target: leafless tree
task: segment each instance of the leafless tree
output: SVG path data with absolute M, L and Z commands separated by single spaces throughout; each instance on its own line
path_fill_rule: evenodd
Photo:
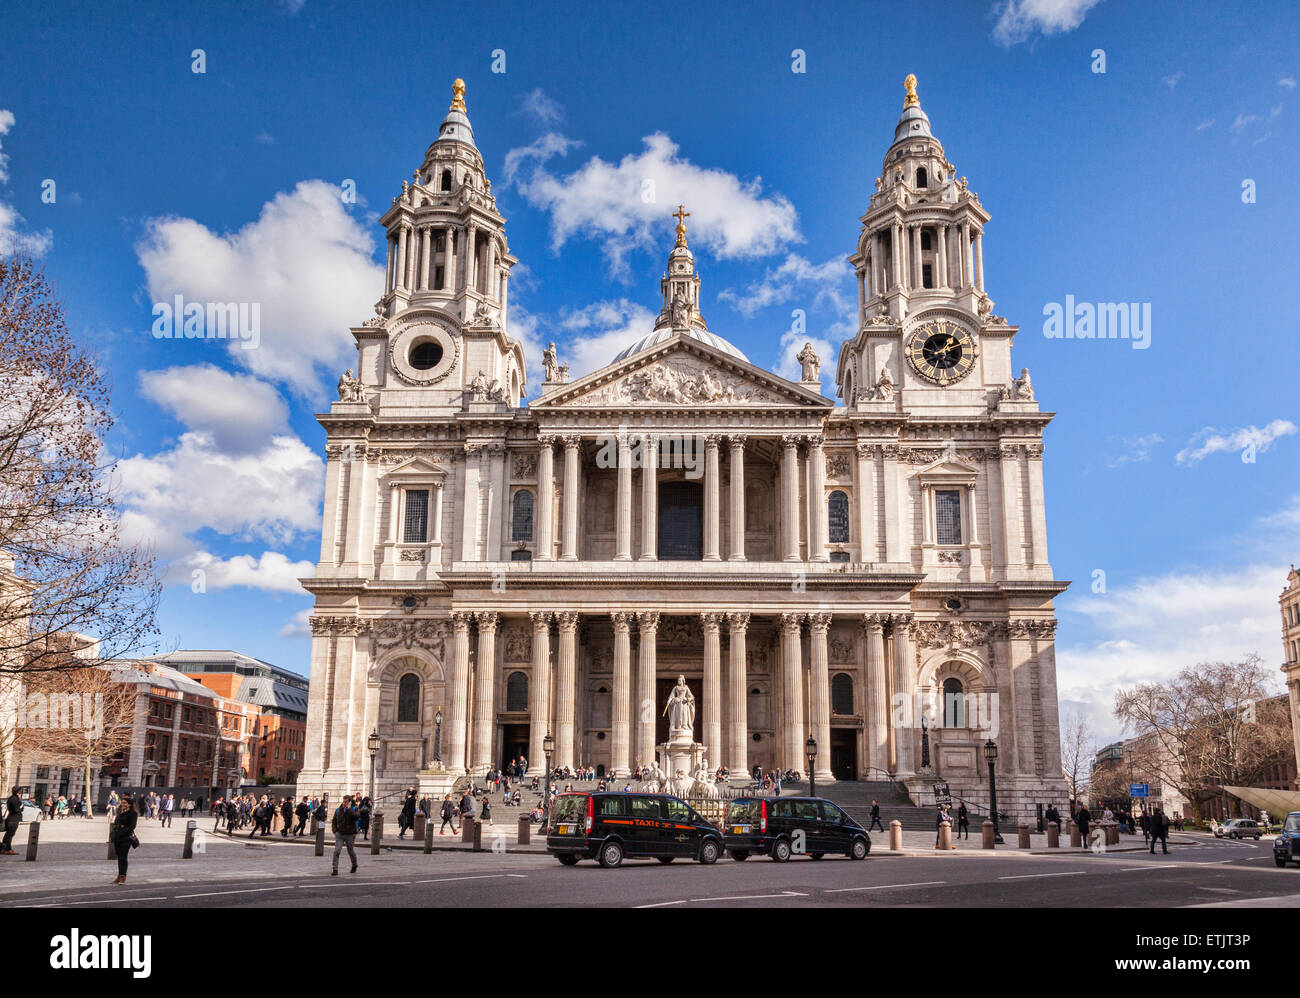
M 1070 709 L 1063 713 L 1061 720 L 1061 758 L 1068 790 L 1074 800 L 1084 800 L 1089 794 L 1089 778 L 1096 753 L 1096 741 L 1086 712 L 1078 709 Z

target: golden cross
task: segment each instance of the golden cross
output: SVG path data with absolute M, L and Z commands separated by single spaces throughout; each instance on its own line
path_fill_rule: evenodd
M 671 215 L 678 219 L 679 224 L 682 224 L 684 217 L 690 217 L 690 213 L 684 211 L 684 205 L 679 205 L 679 210 Z
M 677 242 L 677 246 L 685 246 L 685 235 L 686 229 L 684 221 L 684 217 L 690 217 L 690 213 L 684 211 L 684 205 L 679 205 L 678 211 L 671 215 L 679 220 L 676 228 Z

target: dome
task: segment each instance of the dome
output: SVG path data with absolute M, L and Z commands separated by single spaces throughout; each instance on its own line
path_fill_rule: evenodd
M 467 116 L 463 111 L 452 110 L 447 115 L 440 126 L 438 141 L 451 140 L 463 142 L 476 148 L 472 129 Z
M 929 118 L 919 106 L 906 107 L 899 119 L 895 133 L 895 143 L 909 138 L 922 137 L 932 137 Z
M 680 334 L 705 343 L 714 348 L 747 363 L 748 359 L 745 354 L 727 340 L 702 329 L 693 326 Z M 653 332 L 637 341 L 617 354 L 611 363 L 616 363 L 671 339 L 675 334 L 670 328 L 664 327 Z

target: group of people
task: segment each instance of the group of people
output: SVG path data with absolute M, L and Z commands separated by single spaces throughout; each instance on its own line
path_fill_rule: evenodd
M 42 811 L 50 819 L 63 819 L 70 815 L 86 817 L 86 800 L 75 795 L 69 797 L 62 795 L 55 796 L 47 795 L 43 804 Z
M 477 803 L 478 789 L 471 781 L 456 802 L 450 792 L 445 794 L 437 809 L 441 822 L 438 835 L 445 835 L 449 826 L 453 835 L 459 833 L 461 824 L 468 818 L 476 818 L 489 826 L 493 824 L 490 800 L 485 792 Z M 407 789 L 398 817 L 399 839 L 403 839 L 408 830 L 414 834 L 416 813 L 422 814 L 427 825 L 433 821 L 435 804 L 430 795 L 425 794 L 417 800 L 416 788 L 412 786 Z M 511 793 L 507 783 L 506 804 L 510 804 Z M 517 789 L 513 794 L 517 806 L 519 802 Z

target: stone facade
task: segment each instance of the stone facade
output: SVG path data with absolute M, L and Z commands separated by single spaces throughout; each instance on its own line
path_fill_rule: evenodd
M 424 163 L 382 220 L 389 232 L 389 274 L 376 316 L 354 330 L 360 362 L 326 415 L 328 474 L 320 564 L 305 585 L 315 596 L 305 792 L 361 789 L 369 776 L 368 734 L 377 731 L 380 796 L 421 777 L 483 768 L 524 754 L 536 772 L 546 733 L 553 734 L 556 766 L 591 764 L 620 776 L 653 757 L 667 730 L 659 709 L 676 677 L 684 674 L 700 705 L 695 727 L 710 767 L 806 769 L 805 739 L 816 738 L 818 780 L 900 777 L 920 799 L 935 778 L 972 800 L 988 797 L 983 742 L 997 739 L 999 806 L 1018 815 L 1065 796 L 1059 756 L 1053 599 L 1064 590 L 1047 563 L 1042 433 L 1052 414 L 1039 411 L 1027 370 L 1014 377 L 1009 348 L 1018 328 L 995 316 L 983 285 L 982 234 L 989 217 L 933 138 L 910 79 L 907 101 L 851 261 L 859 278 L 859 332 L 840 347 L 835 379 L 841 403 L 821 395 L 817 354 L 805 348 L 799 382 L 762 370 L 707 326 L 683 208 L 661 286 L 663 308 L 652 330 L 598 371 L 571 381 L 551 346 L 540 396 L 525 408 L 521 344 L 508 335 L 506 287 L 511 258 L 464 108 L 463 84 Z
M 1296 766 L 1300 771 L 1300 572 L 1292 565 L 1287 578 L 1287 586 L 1280 595 L 1279 601 L 1282 618 L 1282 633 L 1284 649 L 1284 663 L 1281 669 L 1285 674 L 1290 706 L 1294 741 Z M 1300 790 L 1300 778 L 1296 778 L 1294 789 Z

